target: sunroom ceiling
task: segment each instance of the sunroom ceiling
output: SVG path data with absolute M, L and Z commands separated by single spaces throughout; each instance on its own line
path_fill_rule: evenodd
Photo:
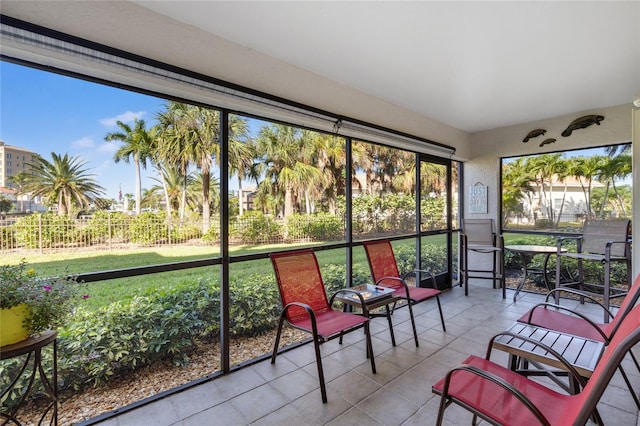
M 194 1 L 134 1 L 139 5 L 205 31 L 380 98 L 467 132 L 473 132 L 632 102 L 640 93 L 640 2 L 377 2 L 356 1 L 352 2 Z

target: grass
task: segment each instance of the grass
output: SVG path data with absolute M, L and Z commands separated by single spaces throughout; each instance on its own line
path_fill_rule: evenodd
M 3 264 L 17 264 L 24 258 L 37 272 L 41 276 L 67 275 L 111 270 L 184 261 L 219 257 L 219 250 L 217 246 L 183 246 L 177 245 L 170 247 L 157 247 L 122 250 L 32 254 L 28 255 L 8 253 L 3 255 Z M 126 303 L 136 296 L 143 296 L 162 288 L 167 288 L 183 282 L 193 282 L 205 278 L 219 281 L 220 273 L 220 265 L 102 281 L 88 284 L 89 299 L 82 304 L 84 308 L 92 310 L 117 302 Z M 255 274 L 268 275 L 273 273 L 269 259 L 264 259 L 230 263 L 230 283 L 241 282 L 244 278 Z M 310 244 L 247 245 L 233 247 L 230 252 L 232 257 L 243 255 L 268 252 L 305 246 Z M 317 250 L 318 261 L 322 269 L 324 265 L 345 263 L 345 249 Z M 354 247 L 353 252 L 353 264 L 367 270 L 368 266 L 363 247 Z M 505 244 L 514 243 L 532 243 L 532 237 L 512 234 L 505 236 Z M 438 235 L 423 239 L 423 244 L 433 244 L 444 247 L 445 235 Z M 394 241 L 394 247 L 415 244 L 413 239 Z M 542 237 L 535 237 L 538 243 L 554 244 L 551 237 L 546 237 L 549 241 L 540 240 Z
M 219 248 L 215 246 L 183 246 L 178 245 L 170 247 L 158 247 L 123 250 L 93 251 L 35 254 L 27 254 L 3 253 L 3 264 L 17 264 L 23 259 L 42 276 L 70 275 L 176 262 L 219 257 Z M 81 305 L 86 309 L 93 310 L 119 301 L 125 303 L 137 296 L 143 296 L 162 288 L 167 288 L 183 282 L 194 282 L 203 278 L 218 280 L 220 276 L 220 265 L 167 272 L 102 281 L 87 284 L 90 298 Z M 264 259 L 230 263 L 230 283 L 241 282 L 243 278 L 256 274 L 264 275 L 273 274 L 269 259 Z M 280 244 L 278 245 L 245 245 L 233 247 L 230 251 L 231 257 L 243 255 L 268 252 L 305 246 L 310 244 Z M 345 264 L 346 249 L 317 250 L 319 265 Z M 365 252 L 361 246 L 353 249 L 353 264 L 368 268 Z M 395 246 L 410 244 L 414 244 L 413 240 L 393 242 Z M 437 236 L 438 242 L 444 242 L 443 236 Z

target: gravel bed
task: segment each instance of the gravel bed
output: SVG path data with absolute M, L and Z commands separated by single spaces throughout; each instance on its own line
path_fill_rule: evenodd
M 58 419 L 60 425 L 72 425 L 88 420 L 102 414 L 166 391 L 220 370 L 220 357 L 219 344 L 200 347 L 192 354 L 187 367 L 176 366 L 169 363 L 160 363 L 134 371 L 123 377 L 112 380 L 97 388 L 88 388 L 81 391 L 62 391 L 59 395 L 60 401 Z M 235 365 L 272 352 L 275 335 L 275 331 L 263 335 L 232 340 L 231 355 L 231 364 Z M 45 403 L 35 400 L 28 403 L 18 411 L 18 418 L 25 425 L 37 425 Z M 280 347 L 308 337 L 308 335 L 285 326 L 281 339 Z

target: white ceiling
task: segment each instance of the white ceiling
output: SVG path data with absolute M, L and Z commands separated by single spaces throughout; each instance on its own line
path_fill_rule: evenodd
M 356 2 L 192 1 L 134 1 L 139 5 L 234 42 L 406 108 L 467 132 L 473 132 L 563 115 L 586 110 L 629 103 L 640 94 L 640 2 L 448 2 L 416 1 Z

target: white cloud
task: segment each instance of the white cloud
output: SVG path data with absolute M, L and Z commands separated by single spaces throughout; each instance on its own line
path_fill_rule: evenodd
M 116 126 L 117 121 L 120 121 L 124 123 L 132 123 L 136 119 L 141 119 L 146 113 L 145 111 L 131 112 L 133 111 L 128 111 L 114 117 L 101 119 L 100 122 L 103 126 L 108 127 L 112 127 Z
M 98 146 L 96 150 L 96 151 L 100 153 L 104 153 L 113 154 L 122 145 L 119 143 L 110 142 L 106 143 L 103 143 Z
M 71 144 L 72 148 L 79 149 L 93 148 L 95 145 L 95 143 L 93 139 L 89 137 L 84 137 L 82 138 L 72 142 Z

